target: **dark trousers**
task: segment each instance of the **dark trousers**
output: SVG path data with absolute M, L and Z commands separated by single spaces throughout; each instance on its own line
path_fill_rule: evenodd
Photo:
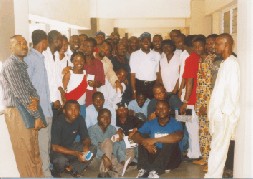
M 234 153 L 235 145 L 235 141 L 231 140 L 230 143 L 230 145 L 228 150 L 227 157 L 225 165 L 225 169 L 233 170 L 234 160 Z
M 151 99 L 154 98 L 153 92 L 153 88 L 155 84 L 155 81 L 144 81 L 136 79 L 136 93 L 141 93 L 145 94 L 147 98 Z
M 138 169 L 143 169 L 147 171 L 155 171 L 159 174 L 161 174 L 165 172 L 165 170 L 169 169 L 173 169 L 178 167 L 181 162 L 181 154 L 178 143 L 174 143 L 172 144 L 163 144 L 163 146 L 161 149 L 157 148 L 157 152 L 154 154 L 149 153 L 142 145 L 139 145 L 138 149 L 139 149 L 138 165 Z
M 72 166 L 74 171 L 76 171 L 79 173 L 83 172 L 83 171 L 90 163 L 90 161 L 86 162 L 80 162 L 77 157 L 71 155 L 67 155 L 56 152 L 51 152 L 51 160 L 53 164 L 54 170 L 59 173 L 62 173 L 65 169 L 68 166 Z M 70 147 L 70 149 L 78 151 L 83 151 L 83 144 L 79 143 L 74 143 L 72 147 Z M 91 152 L 95 155 L 96 155 L 96 147 L 94 146 L 93 145 L 90 149 Z

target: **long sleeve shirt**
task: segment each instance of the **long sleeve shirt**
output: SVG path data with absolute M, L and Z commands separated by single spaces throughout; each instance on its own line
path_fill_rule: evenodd
M 215 121 L 224 122 L 225 119 L 228 119 L 229 122 L 234 124 L 238 121 L 240 113 L 239 94 L 240 96 L 240 71 L 238 62 L 236 60 L 236 56 L 235 58 L 232 54 L 231 56 L 221 63 L 220 67 L 212 94 L 210 99 L 208 112 L 208 116 L 210 129 L 210 133 L 212 134 L 214 129 Z
M 2 86 L 4 94 L 3 100 L 6 107 L 17 107 L 17 101 L 22 104 L 29 113 L 36 119 L 41 117 L 39 111 L 32 111 L 28 109 L 28 106 L 31 102 L 31 97 L 40 99 L 39 98 L 37 94 L 36 90 L 32 84 L 28 75 L 27 70 L 27 65 L 23 60 L 19 60 L 18 58 L 13 55 L 12 54 L 5 62 L 4 60 L 3 66 L 1 72 L 0 79 Z
M 91 143 L 97 147 L 97 157 L 99 158 L 103 156 L 104 152 L 100 150 L 100 146 L 99 148 L 100 143 L 102 143 L 105 139 L 109 138 L 110 139 L 115 133 L 116 135 L 116 128 L 110 125 L 107 128 L 105 132 L 105 134 L 98 125 L 99 124 L 95 124 L 95 125 L 90 127 L 89 129 L 88 127 L 88 132 L 91 139 Z
M 43 52 L 43 54 L 45 57 L 45 65 L 47 72 L 49 85 L 50 95 L 50 101 L 53 102 L 57 101 L 57 100 L 61 101 L 61 97 L 60 93 L 58 89 L 59 85 L 60 87 L 62 83 L 62 78 L 59 71 L 61 69 L 58 67 L 58 63 L 54 60 L 53 55 L 50 50 L 50 48 L 47 49 L 47 50 Z
M 44 58 L 45 58 L 41 53 L 36 50 L 32 48 L 31 49 L 28 54 L 24 59 L 28 66 L 27 71 L 33 85 L 37 91 L 37 92 L 40 97 L 40 104 L 44 113 L 45 117 L 52 117 L 53 115 L 51 106 L 50 101 L 50 94 L 48 80 L 47 72 L 45 66 Z

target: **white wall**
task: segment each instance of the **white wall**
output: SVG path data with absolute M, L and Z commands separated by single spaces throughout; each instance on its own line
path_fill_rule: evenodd
M 211 16 L 206 16 L 205 13 L 205 1 L 201 0 L 192 0 L 191 3 L 191 15 L 189 23 L 190 34 L 200 34 L 207 35 L 211 34 L 212 26 L 211 24 L 212 20 Z
M 90 29 L 90 4 L 89 6 L 90 1 L 88 0 L 73 0 L 75 1 L 67 0 L 28 0 L 29 2 L 29 13 L 33 15 L 36 15 L 63 22 L 83 27 Z
M 241 84 L 240 105 L 241 111 L 240 120 L 238 124 L 236 136 L 235 141 L 235 151 L 234 174 L 234 178 L 253 178 L 253 169 L 252 171 L 253 163 L 253 119 L 252 115 L 253 109 L 253 97 L 252 93 L 253 89 L 253 69 L 252 71 L 253 63 L 253 38 L 252 34 L 253 30 L 253 25 L 252 21 L 253 17 L 253 0 L 238 0 L 238 48 L 238 59 L 241 71 Z
M 237 3 L 237 0 L 205 0 L 205 7 L 204 5 L 205 13 L 206 15 L 210 15 L 210 14 L 215 12 L 216 11 L 221 10 L 223 8 Z
M 90 3 L 93 8 L 91 13 L 92 17 L 105 18 L 151 18 L 175 18 L 173 17 L 180 18 L 185 18 L 190 16 L 190 0 L 95 0 L 89 0 L 94 2 Z

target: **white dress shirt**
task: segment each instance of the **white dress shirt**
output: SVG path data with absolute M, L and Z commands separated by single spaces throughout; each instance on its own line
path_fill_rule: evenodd
M 52 102 L 56 102 L 54 101 L 60 100 L 61 102 L 61 97 L 60 93 L 58 89 L 59 86 L 62 86 L 62 76 L 58 74 L 61 74 L 60 69 L 58 66 L 58 63 L 53 59 L 53 55 L 51 52 L 49 46 L 46 51 L 43 52 L 43 54 L 45 57 L 45 65 L 47 72 L 49 86 L 50 96 L 50 101 Z

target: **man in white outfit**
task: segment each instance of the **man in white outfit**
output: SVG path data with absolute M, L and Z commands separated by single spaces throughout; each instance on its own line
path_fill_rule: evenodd
M 225 33 L 218 36 L 215 43 L 216 53 L 221 55 L 223 60 L 220 66 L 214 88 L 211 97 L 209 105 L 208 113 L 209 123 L 209 130 L 212 137 L 211 146 L 211 150 L 209 154 L 208 165 L 208 171 L 204 178 L 221 178 L 223 173 L 224 168 L 230 141 L 234 134 L 235 128 L 237 124 L 239 118 L 240 112 L 239 102 L 240 86 L 240 71 L 238 62 L 236 61 L 236 57 L 232 55 L 232 51 L 233 41 L 231 35 Z

